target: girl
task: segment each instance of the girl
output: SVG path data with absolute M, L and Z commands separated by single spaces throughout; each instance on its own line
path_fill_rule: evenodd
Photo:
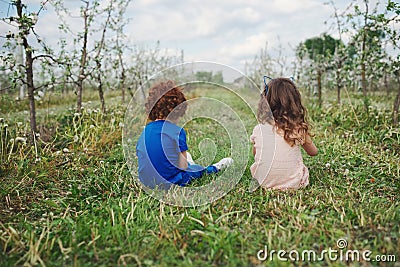
M 180 118 L 185 114 L 187 106 L 186 100 L 181 88 L 177 86 L 174 82 L 169 80 L 154 85 L 150 90 L 145 106 L 149 121 L 139 138 L 136 148 L 136 152 L 138 159 L 138 168 L 139 178 L 144 185 L 151 188 L 159 188 L 168 189 L 173 184 L 184 186 L 188 184 L 194 179 L 198 178 L 205 174 L 215 173 L 232 164 L 233 160 L 230 158 L 224 158 L 219 162 L 210 166 L 206 167 L 194 164 L 189 153 L 186 141 L 186 134 L 184 129 L 176 125 Z
M 300 92 L 295 85 L 290 79 L 282 78 L 272 79 L 267 85 L 265 82 L 265 89 L 261 95 L 258 107 L 258 112 L 257 116 L 259 123 L 254 129 L 250 139 L 253 144 L 253 152 L 255 159 L 255 163 L 250 168 L 252 175 L 259 183 L 262 187 L 280 189 L 297 189 L 309 185 L 309 173 L 307 168 L 303 163 L 300 146 L 311 156 L 315 156 L 318 151 L 310 136 L 309 127 L 306 118 L 307 112 L 301 102 Z

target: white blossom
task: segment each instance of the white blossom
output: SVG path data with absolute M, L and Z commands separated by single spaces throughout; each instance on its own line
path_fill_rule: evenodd
M 31 18 L 32 22 L 32 24 L 36 24 L 38 20 L 38 14 L 34 13 L 33 13 Z
M 326 163 L 325 166 L 327 168 L 328 168 L 332 165 L 330 163 Z
M 15 140 L 16 143 L 20 142 L 24 144 L 25 146 L 27 139 L 28 138 L 20 137 L 16 137 Z

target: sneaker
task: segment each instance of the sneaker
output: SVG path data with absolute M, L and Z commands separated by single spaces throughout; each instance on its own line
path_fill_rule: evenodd
M 233 164 L 233 159 L 231 158 L 223 158 L 223 159 L 216 163 L 211 166 L 215 166 L 219 171 L 224 169 L 228 167 Z

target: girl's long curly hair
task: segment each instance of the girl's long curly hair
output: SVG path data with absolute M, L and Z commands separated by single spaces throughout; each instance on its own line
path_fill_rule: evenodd
M 284 139 L 291 146 L 297 145 L 305 143 L 306 137 L 309 133 L 309 124 L 307 121 L 307 111 L 301 102 L 301 95 L 295 84 L 290 79 L 284 78 L 277 78 L 271 80 L 268 84 L 268 91 L 266 96 L 264 91 L 259 102 L 257 117 L 259 122 L 263 124 L 267 122 L 275 126 L 277 131 L 283 134 Z
M 173 121 L 184 115 L 186 111 L 187 107 L 186 99 L 182 91 L 183 89 L 175 84 L 175 82 L 171 80 L 167 80 L 156 84 L 149 90 L 149 95 L 145 104 L 146 111 L 149 120 L 153 121 L 157 119 L 169 119 Z

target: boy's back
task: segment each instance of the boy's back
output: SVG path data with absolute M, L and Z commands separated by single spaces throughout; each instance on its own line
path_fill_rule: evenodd
M 137 144 L 137 151 L 139 170 L 139 179 L 146 185 L 152 188 L 156 185 L 168 183 L 166 181 L 173 182 L 172 180 L 181 171 L 178 167 L 178 156 L 181 151 L 187 151 L 186 136 L 184 129 L 168 121 L 162 120 L 157 120 L 147 124 L 140 137 Z

